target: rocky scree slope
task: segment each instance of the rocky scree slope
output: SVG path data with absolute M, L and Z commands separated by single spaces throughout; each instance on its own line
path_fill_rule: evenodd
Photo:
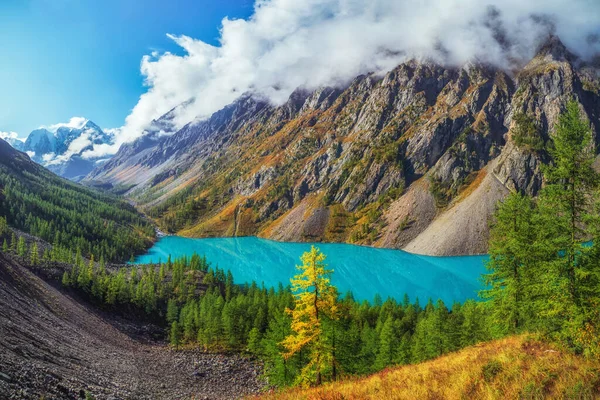
M 184 398 L 213 399 L 231 399 L 259 391 L 263 385 L 259 379 L 260 367 L 242 357 L 203 353 L 199 350 L 172 351 L 165 345 L 148 340 L 150 327 L 112 318 L 98 312 L 38 277 L 17 260 L 0 253 L 0 399 L 75 399 L 90 394 L 96 399 L 177 399 Z
M 193 237 L 257 235 L 271 239 L 295 241 L 336 241 L 406 249 L 413 252 L 437 255 L 473 254 L 486 252 L 489 220 L 497 202 L 513 189 L 535 194 L 543 184 L 540 166 L 548 157 L 544 147 L 567 100 L 575 98 L 592 126 L 596 141 L 600 129 L 600 65 L 585 64 L 575 58 L 556 37 L 551 37 L 528 64 L 511 73 L 472 63 L 461 68 L 446 68 L 429 62 L 407 61 L 383 76 L 361 75 L 344 88 L 325 87 L 312 91 L 297 89 L 285 104 L 277 107 L 248 94 L 204 121 L 192 123 L 168 137 L 149 134 L 123 147 L 112 160 L 86 177 L 89 184 L 115 185 L 120 187 L 166 230 Z M 533 121 L 535 129 L 523 140 L 524 122 Z

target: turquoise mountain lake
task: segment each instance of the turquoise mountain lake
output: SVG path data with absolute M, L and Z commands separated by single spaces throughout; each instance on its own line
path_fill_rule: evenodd
M 484 262 L 488 256 L 431 257 L 413 254 L 399 250 L 383 249 L 344 244 L 314 243 L 327 257 L 326 263 L 334 272 L 332 280 L 342 294 L 351 290 L 357 300 L 372 300 L 377 293 L 384 299 L 389 296 L 401 300 L 406 292 L 412 301 L 418 296 L 422 304 L 430 298 L 443 300 L 448 306 L 454 301 L 462 301 L 475 298 L 482 285 L 480 278 L 485 269 Z M 253 237 L 192 239 L 174 236 L 162 237 L 145 255 L 134 260 L 137 264 L 165 262 L 170 254 L 174 258 L 195 253 L 206 256 L 211 265 L 231 271 L 237 284 L 255 281 L 268 287 L 280 284 L 288 285 L 290 279 L 296 272 L 295 266 L 300 263 L 299 256 L 311 248 L 311 243 L 283 243 Z

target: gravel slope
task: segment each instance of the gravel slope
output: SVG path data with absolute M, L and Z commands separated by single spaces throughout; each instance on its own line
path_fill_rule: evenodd
M 486 254 L 489 235 L 489 224 L 492 218 L 498 202 L 506 197 L 509 192 L 487 168 L 480 172 L 481 181 L 476 180 L 467 191 L 467 198 L 459 198 L 456 203 L 436 217 L 430 225 L 414 239 L 404 247 L 406 251 L 419 254 L 442 256 L 448 256 L 462 254 Z
M 205 354 L 197 350 L 173 351 L 164 345 L 141 339 L 138 333 L 150 328 L 111 320 L 55 288 L 7 256 L 0 254 L 0 399 L 77 399 L 89 392 L 97 399 L 230 399 L 259 391 L 263 385 L 259 380 L 260 366 L 237 356 Z

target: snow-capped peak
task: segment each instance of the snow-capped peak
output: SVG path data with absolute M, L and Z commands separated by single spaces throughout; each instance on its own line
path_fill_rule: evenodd
M 60 128 L 64 128 L 77 129 L 79 130 L 84 128 L 90 121 L 83 117 L 72 117 L 69 122 L 65 123 L 60 123 L 48 126 L 43 126 L 39 129 L 45 129 L 55 134 Z

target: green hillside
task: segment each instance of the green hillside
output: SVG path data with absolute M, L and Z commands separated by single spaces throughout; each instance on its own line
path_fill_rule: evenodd
M 57 176 L 30 160 L 28 156 L 12 148 L 7 142 L 0 140 L 0 216 L 6 218 L 8 225 L 43 239 L 56 245 L 74 250 L 79 249 L 85 255 L 93 254 L 98 258 L 102 256 L 108 261 L 122 261 L 128 259 L 133 254 L 141 252 L 149 246 L 154 235 L 153 227 L 131 205 L 115 198 L 84 187 Z

